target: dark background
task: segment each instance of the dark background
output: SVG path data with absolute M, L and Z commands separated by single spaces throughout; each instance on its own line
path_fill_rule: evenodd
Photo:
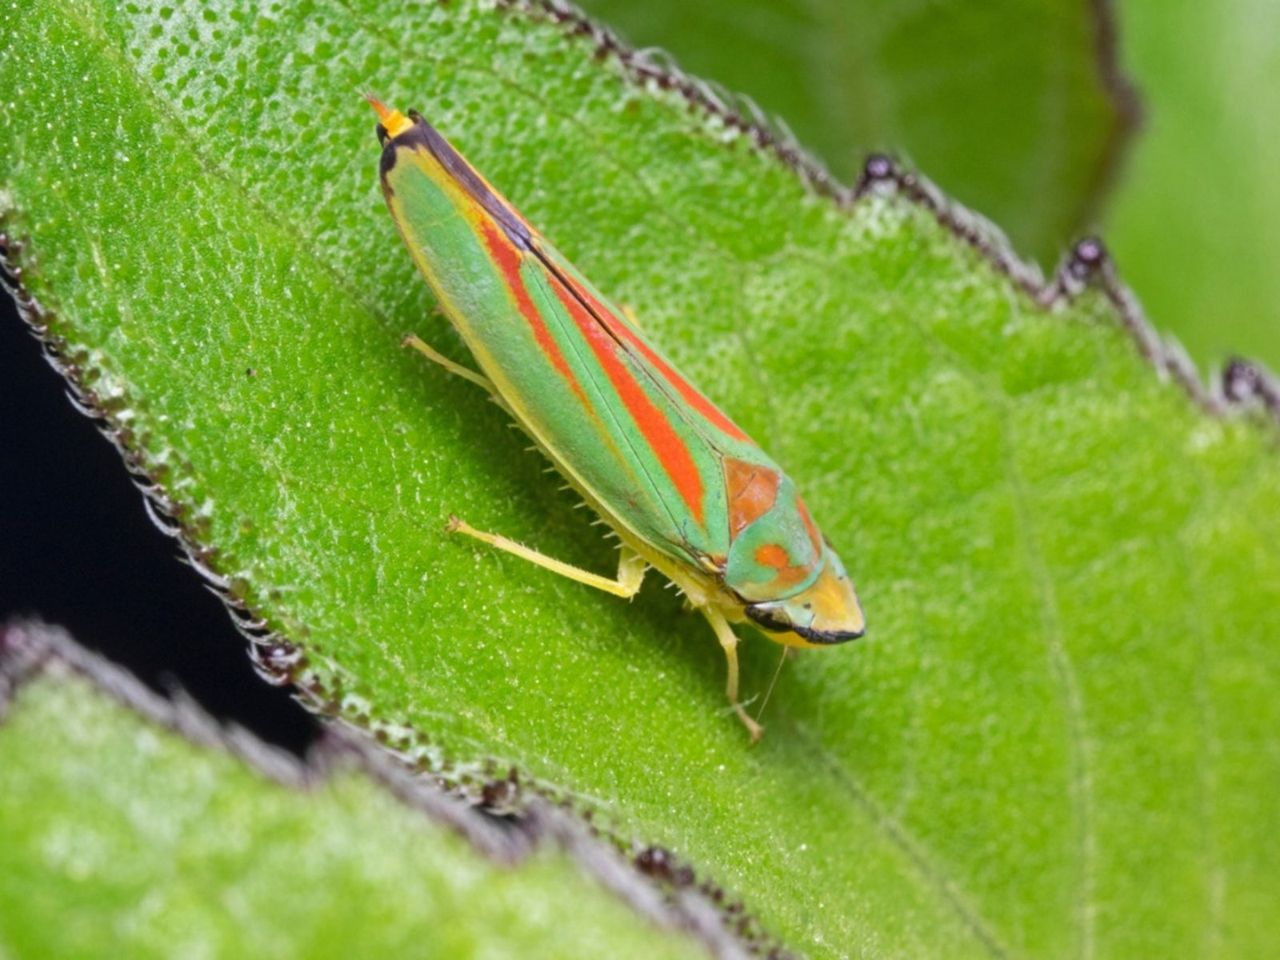
M 153 526 L 118 453 L 92 422 L 69 404 L 62 377 L 45 361 L 41 346 L 18 315 L 12 299 L 0 290 L 0 621 L 33 615 L 67 628 L 80 643 L 123 665 L 161 692 L 180 685 L 215 716 L 244 725 L 272 742 L 301 753 L 316 738 L 317 722 L 284 690 L 270 687 L 255 674 L 247 654 L 247 641 L 235 631 L 222 604 L 180 558 L 180 546 Z

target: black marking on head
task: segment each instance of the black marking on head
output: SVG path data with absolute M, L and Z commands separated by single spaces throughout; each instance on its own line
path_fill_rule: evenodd
M 793 627 L 793 631 L 811 643 L 822 645 L 836 645 L 864 637 L 865 630 L 849 631 L 835 630 L 825 631 L 808 628 Z
M 795 624 L 780 615 L 774 609 L 764 608 L 759 605 L 748 604 L 744 606 L 744 611 L 748 618 L 767 631 L 779 633 L 793 633 L 812 643 L 822 645 L 835 645 L 862 637 L 866 631 L 819 630 Z
M 744 606 L 744 611 L 749 618 L 759 626 L 772 632 L 791 632 L 793 628 L 790 621 L 777 615 L 774 610 L 760 607 L 756 605 L 748 604 Z
M 425 148 L 441 165 L 496 222 L 514 245 L 521 249 L 532 250 L 534 245 L 530 231 L 501 198 L 496 195 L 470 165 L 437 130 L 416 111 L 409 111 L 408 115 L 415 124 L 391 140 L 383 156 L 382 171 L 384 176 L 395 164 L 394 149 L 403 146 L 409 148 Z M 387 151 L 393 154 L 388 161 Z

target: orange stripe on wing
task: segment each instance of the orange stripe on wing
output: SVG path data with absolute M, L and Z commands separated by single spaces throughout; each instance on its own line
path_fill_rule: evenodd
M 542 317 L 530 298 L 520 273 L 521 255 L 504 234 L 484 219 L 479 225 L 486 245 L 492 258 L 499 268 L 516 302 L 519 311 L 529 325 L 539 347 L 560 374 L 569 384 L 585 407 L 590 408 L 586 395 Z
M 596 298 L 573 276 L 564 275 L 565 281 L 572 285 L 573 290 L 609 328 L 614 335 L 637 349 L 644 357 L 679 393 L 686 402 L 721 431 L 737 440 L 754 444 L 752 440 L 732 421 L 651 348 L 649 344 Z
M 704 526 L 703 481 L 691 454 L 684 442 L 617 355 L 618 342 L 587 310 L 579 299 L 560 282 L 553 282 L 553 288 L 591 348 L 617 393 L 677 491 L 699 525 Z

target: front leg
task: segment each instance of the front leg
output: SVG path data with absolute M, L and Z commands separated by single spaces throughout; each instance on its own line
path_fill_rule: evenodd
M 728 672 L 726 686 L 726 695 L 738 718 L 748 730 L 752 743 L 758 742 L 763 734 L 764 728 L 749 716 L 742 704 L 738 701 L 739 671 L 736 650 L 739 639 L 721 612 L 710 606 L 704 606 L 700 608 L 715 633 L 726 656 Z

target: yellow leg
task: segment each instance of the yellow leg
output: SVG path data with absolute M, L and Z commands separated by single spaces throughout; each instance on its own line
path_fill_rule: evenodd
M 752 743 L 758 742 L 763 734 L 763 727 L 750 717 L 738 700 L 738 687 L 739 675 L 736 649 L 739 639 L 721 613 L 710 606 L 701 609 L 719 640 L 727 660 L 728 673 L 726 687 L 726 696 L 739 719 L 748 730 Z
M 466 535 L 500 549 L 567 578 L 623 598 L 631 598 L 639 591 L 647 565 L 643 559 L 624 545 L 621 551 L 616 579 L 610 579 L 554 559 L 503 536 L 477 530 L 455 516 L 450 516 L 446 530 Z
M 437 351 L 417 336 L 412 334 L 406 334 L 401 341 L 401 346 L 413 348 L 429 359 L 451 372 L 480 386 L 496 396 L 496 392 L 492 383 L 481 375 L 452 361 Z

